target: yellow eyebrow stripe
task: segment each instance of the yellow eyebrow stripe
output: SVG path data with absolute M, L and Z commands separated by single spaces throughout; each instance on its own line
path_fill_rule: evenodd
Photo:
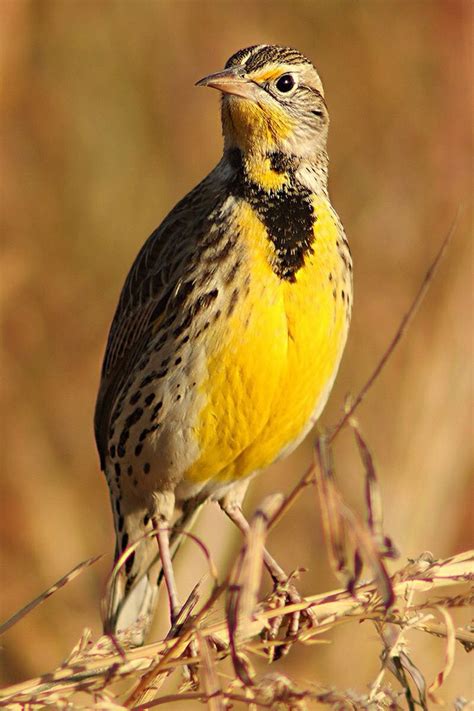
M 267 70 L 263 72 L 258 72 L 251 75 L 252 80 L 258 82 L 262 82 L 274 80 L 280 76 L 284 73 L 281 68 L 272 68 Z

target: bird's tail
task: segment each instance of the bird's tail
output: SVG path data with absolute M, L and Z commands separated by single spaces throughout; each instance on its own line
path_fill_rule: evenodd
M 123 498 L 117 506 L 112 495 L 116 541 L 114 567 L 108 582 L 102 610 L 104 633 L 114 635 L 132 645 L 137 646 L 143 644 L 148 631 L 151 625 L 158 598 L 158 578 L 160 567 L 156 541 L 150 534 L 153 529 L 146 509 L 139 507 L 126 510 L 126 502 Z
M 159 586 L 163 578 L 156 539 L 152 534 L 153 526 L 147 510 L 139 508 L 123 511 L 123 503 L 119 513 L 114 506 L 114 517 L 116 536 L 116 546 L 113 572 L 109 579 L 102 609 L 104 633 L 114 635 L 126 645 L 139 646 L 143 644 L 151 626 L 158 600 Z M 185 509 L 173 526 L 170 535 L 170 549 L 173 560 L 186 532 L 191 528 L 201 508 L 200 504 Z

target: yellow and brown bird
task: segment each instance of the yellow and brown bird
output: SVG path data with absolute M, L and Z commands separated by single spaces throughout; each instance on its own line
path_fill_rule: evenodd
M 135 642 L 142 642 L 151 621 L 157 597 L 157 582 L 164 574 L 173 621 L 180 610 L 171 561 L 178 534 L 206 500 L 215 500 L 243 531 L 247 527 L 240 506 L 250 479 L 272 462 L 292 451 L 314 425 L 326 402 L 338 369 L 349 328 L 352 298 L 352 267 L 349 247 L 341 223 L 329 200 L 327 184 L 328 162 L 326 147 L 329 119 L 320 78 L 311 62 L 296 49 L 261 44 L 238 51 L 228 61 L 224 70 L 200 80 L 197 85 L 217 88 L 222 94 L 223 156 L 212 172 L 175 206 L 141 249 L 125 282 L 108 339 L 95 415 L 97 445 L 110 490 L 117 539 L 116 558 L 150 531 L 157 534 L 142 541 L 127 559 L 111 589 L 105 610 L 104 631 L 135 630 Z M 286 575 L 266 551 L 265 562 L 276 582 L 284 582 Z M 181 511 L 179 522 L 172 528 L 177 511 Z

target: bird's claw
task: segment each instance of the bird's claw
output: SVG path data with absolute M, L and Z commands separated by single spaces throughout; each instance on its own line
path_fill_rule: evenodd
M 180 692 L 189 691 L 198 691 L 200 682 L 199 671 L 199 665 L 200 651 L 197 639 L 193 636 L 186 650 L 190 660 L 182 668 L 182 681 L 180 685 Z M 216 635 L 211 635 L 206 636 L 207 643 L 212 649 L 215 655 L 224 653 L 228 653 L 228 645 L 221 638 Z
M 275 661 L 288 654 L 292 644 L 298 639 L 298 634 L 302 627 L 313 627 L 317 625 L 317 620 L 311 608 L 296 610 L 289 613 L 276 616 L 270 621 L 270 625 L 262 634 L 262 640 L 273 643 L 268 648 L 268 653 L 271 661 Z M 274 609 L 283 608 L 289 605 L 301 604 L 303 600 L 292 581 L 300 571 L 296 571 L 290 575 L 286 581 L 276 582 L 274 589 L 269 598 L 271 605 Z M 288 623 L 280 645 L 275 643 L 285 618 L 288 617 Z

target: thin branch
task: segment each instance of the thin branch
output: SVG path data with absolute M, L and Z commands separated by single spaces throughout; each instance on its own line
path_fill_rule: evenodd
M 185 693 L 170 694 L 132 708 L 131 711 L 140 711 L 168 703 L 177 702 L 195 701 L 208 702 L 219 695 L 228 700 L 243 703 L 249 705 L 254 704 L 262 708 L 272 708 L 272 704 L 259 701 L 253 698 L 247 698 L 241 695 L 229 693 L 216 692 L 210 695 L 202 692 L 189 692 Z
M 425 274 L 420 286 L 408 310 L 405 314 L 395 334 L 374 370 L 351 405 L 347 410 L 331 434 L 329 442 L 332 442 L 343 428 L 359 406 L 378 377 L 400 341 L 405 334 L 424 298 L 432 282 L 457 226 L 459 217 L 459 209 L 446 235 L 443 240 L 439 249 Z
M 0 635 L 4 633 L 31 611 L 47 599 L 58 590 L 74 579 L 78 575 L 86 568 L 92 565 L 100 559 L 103 555 L 99 555 L 88 559 L 80 563 L 46 590 L 29 603 L 15 613 L 0 626 Z

